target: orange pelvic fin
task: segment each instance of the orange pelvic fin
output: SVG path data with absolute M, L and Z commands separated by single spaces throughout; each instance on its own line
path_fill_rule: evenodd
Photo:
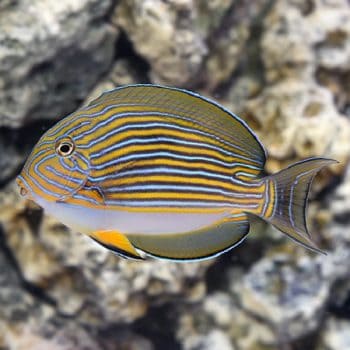
M 90 236 L 91 238 L 106 248 L 123 257 L 141 260 L 143 259 L 139 254 L 126 236 L 116 231 L 108 230 L 104 231 L 99 231 L 93 232 Z

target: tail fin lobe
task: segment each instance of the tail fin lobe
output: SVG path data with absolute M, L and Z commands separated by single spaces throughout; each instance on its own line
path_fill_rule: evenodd
M 311 184 L 314 177 L 321 168 L 337 162 L 333 160 L 322 158 L 312 158 L 294 164 L 276 174 L 269 176 L 268 179 L 272 182 L 274 190 L 274 198 L 270 198 L 270 201 L 273 201 L 273 211 L 270 217 L 263 218 L 269 222 L 292 239 L 306 247 L 314 251 L 320 252 L 324 254 L 311 239 L 311 237 L 307 230 L 306 219 L 307 200 Z

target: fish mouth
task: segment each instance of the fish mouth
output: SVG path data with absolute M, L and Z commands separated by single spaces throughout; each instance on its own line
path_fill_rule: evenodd
M 16 182 L 19 188 L 19 192 L 21 196 L 27 199 L 33 200 L 32 199 L 32 197 L 30 193 L 31 192 L 28 185 L 26 185 L 26 181 L 24 179 L 20 174 L 16 179 Z

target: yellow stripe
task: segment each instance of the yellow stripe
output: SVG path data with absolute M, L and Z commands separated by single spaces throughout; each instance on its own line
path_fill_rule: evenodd
M 81 123 L 86 120 L 91 121 L 91 124 L 83 127 L 79 129 L 79 133 L 86 131 L 93 127 L 97 122 L 101 122 L 118 113 L 125 112 L 139 111 L 143 111 L 146 109 L 141 106 L 136 106 L 124 107 L 126 106 L 116 107 L 112 108 L 103 114 L 95 117 L 90 117 L 88 116 L 100 112 L 108 106 L 98 105 L 93 108 L 88 110 L 80 109 L 71 115 L 64 118 L 49 130 L 49 132 L 54 134 L 51 137 L 47 136 L 47 140 L 54 139 L 58 138 L 56 136 L 67 134 L 73 128 L 77 126 Z M 66 126 L 60 129 L 63 122 Z M 89 115 L 86 117 L 80 117 L 83 115 Z M 59 131 L 59 135 L 55 134 Z M 68 123 L 66 122 L 68 118 Z
M 184 184 L 188 184 L 190 183 L 194 185 L 210 186 L 227 189 L 233 193 L 237 192 L 241 193 L 258 194 L 263 193 L 264 188 L 263 184 L 259 185 L 256 187 L 249 187 L 242 185 L 230 184 L 223 181 L 205 178 L 203 177 L 194 177 L 189 178 L 184 176 L 162 175 L 143 175 L 141 170 L 140 176 L 136 176 L 124 178 L 114 179 L 108 179 L 104 181 L 103 186 L 105 188 L 115 187 L 116 186 L 121 187 L 124 185 L 129 185 L 147 182 L 151 183 L 152 182 L 161 183 L 163 182 L 177 184 L 175 183 Z
M 226 196 L 220 194 L 200 193 L 188 193 L 176 192 L 178 193 L 170 192 L 146 192 L 138 191 L 140 192 L 120 193 L 109 193 L 105 195 L 108 200 L 141 200 L 145 199 L 154 200 L 162 199 L 171 200 L 207 200 L 220 202 L 229 202 L 235 204 L 256 204 L 261 202 L 261 199 L 243 198 L 234 198 Z
M 142 123 L 146 121 L 151 121 L 157 122 L 166 120 L 164 117 L 154 116 L 143 116 L 141 117 L 136 115 L 131 117 L 123 117 L 117 118 L 103 127 L 98 128 L 95 132 L 84 137 L 84 142 L 89 143 L 102 136 L 109 132 L 110 132 L 121 126 L 137 121 L 137 123 Z M 144 106 L 122 106 L 112 108 L 106 112 L 102 115 L 96 117 L 92 117 L 88 120 L 94 121 L 94 127 L 98 123 L 103 122 L 115 115 L 123 113 L 142 112 L 147 112 Z M 71 128 L 72 124 L 68 127 Z M 92 114 L 89 110 L 89 114 Z M 170 119 L 168 118 L 168 119 L 170 123 Z M 103 110 L 103 108 L 100 109 Z
M 61 177 L 45 169 L 45 166 L 40 166 L 39 168 L 41 174 L 60 185 L 70 187 L 72 190 L 80 185 L 67 179 L 62 176 Z M 77 172 L 70 172 L 66 171 L 63 175 L 80 182 L 83 183 L 84 179 L 85 181 L 86 176 Z M 80 174 L 80 177 L 75 176 Z
M 242 166 L 231 166 L 230 168 L 226 168 L 219 165 L 217 166 L 213 164 L 204 163 L 199 161 L 193 162 L 188 162 L 184 161 L 161 158 L 154 158 L 156 159 L 144 160 L 137 160 L 137 166 L 140 167 L 147 166 L 147 165 L 171 167 L 176 168 L 176 166 L 186 169 L 203 170 L 207 170 L 212 171 L 216 174 L 220 174 L 225 175 L 229 177 L 233 177 L 235 173 L 244 171 L 248 170 Z M 97 169 L 93 171 L 93 176 L 98 177 L 107 176 L 106 180 L 103 182 L 109 185 L 109 181 L 113 181 L 114 184 L 117 185 L 114 181 L 119 181 L 119 179 L 114 180 L 112 179 L 108 179 L 108 175 L 113 174 L 122 174 L 122 172 L 128 170 L 132 170 L 135 163 L 131 161 L 130 162 L 113 165 L 106 167 L 102 169 Z M 244 185 L 234 185 L 239 188 L 241 187 L 245 189 L 249 192 L 254 192 L 254 187 L 248 187 Z M 140 169 L 140 175 L 142 178 L 147 175 L 142 174 L 142 169 Z M 195 177 L 191 177 L 186 181 L 191 181 Z M 218 184 L 221 183 L 225 184 L 225 181 L 219 181 Z M 134 175 L 133 177 L 127 177 L 130 178 L 134 178 L 138 176 Z M 249 181 L 251 184 L 252 180 L 250 177 Z M 252 169 L 251 173 L 254 174 Z M 93 165 L 98 165 L 94 163 Z M 201 177 L 198 175 L 199 179 Z M 119 178 L 122 179 L 123 177 Z
M 213 150 L 204 149 L 198 148 L 194 149 L 189 147 L 169 144 L 160 142 L 156 144 L 136 145 L 130 145 L 123 148 L 115 152 L 102 156 L 95 160 L 95 164 L 98 165 L 108 162 L 133 153 L 141 153 L 145 154 L 148 152 L 156 152 L 161 150 L 168 151 L 172 153 L 176 153 L 177 152 L 195 157 L 195 155 L 202 156 L 206 156 L 210 158 L 225 162 L 233 162 L 235 158 L 231 157 L 225 157 L 218 152 Z
M 163 122 L 167 121 L 169 123 L 174 124 L 174 120 L 170 121 L 169 118 L 153 115 L 145 116 L 141 116 L 136 115 L 132 116 L 126 116 L 118 118 L 104 126 L 97 129 L 93 134 L 87 135 L 83 140 L 89 143 L 104 135 L 117 129 L 121 127 L 133 124 L 140 124 L 148 122 Z M 119 112 L 119 113 L 123 112 L 127 113 L 128 112 L 132 112 L 132 110 L 128 108 L 124 110 Z M 117 113 L 112 113 L 112 112 L 108 112 L 105 114 L 109 117 Z M 137 135 L 141 135 L 139 129 Z M 120 136 L 120 134 L 117 135 Z M 108 118 L 103 118 L 106 119 Z
M 143 175 L 141 174 L 137 176 L 123 178 L 106 180 L 103 184 L 105 188 L 112 187 L 116 186 L 121 187 L 124 185 L 129 185 L 148 182 L 149 183 L 153 182 L 162 183 L 162 182 L 171 183 L 189 184 L 189 181 L 192 185 L 213 186 L 222 187 L 231 190 L 232 186 L 222 181 L 217 180 L 198 177 L 189 178 L 182 176 L 166 175 L 157 175 L 147 174 Z
M 227 151 L 237 154 L 245 156 L 244 152 L 231 147 L 217 139 L 203 135 L 198 135 L 194 132 L 200 128 L 194 128 L 193 123 L 179 119 L 172 118 L 164 116 L 134 116 L 132 117 L 124 117 L 118 118 L 109 124 L 96 130 L 93 134 L 88 135 L 84 138 L 84 142 L 89 143 L 120 127 L 132 124 L 140 124 L 148 122 L 154 122 L 167 123 L 181 128 L 193 129 L 193 135 L 189 132 L 166 129 L 166 127 L 152 128 L 152 130 L 142 130 L 141 136 L 146 135 L 150 135 L 158 133 L 165 136 L 173 135 L 182 139 L 186 139 L 186 135 L 191 135 L 191 139 L 196 140 L 223 148 Z M 105 141 L 94 146 L 93 151 L 96 152 L 102 150 L 110 145 L 116 144 L 126 138 L 134 136 L 140 136 L 140 130 L 128 130 L 130 131 L 125 131 L 121 134 L 117 133 L 116 135 L 109 138 Z M 252 159 L 250 163 L 248 159 L 243 161 L 251 165 L 255 165 Z M 106 112 L 106 115 L 112 115 L 113 113 Z M 205 131 L 210 133 L 210 130 Z M 154 110 L 152 107 L 152 113 Z
M 160 137 L 175 137 L 181 141 L 198 142 L 205 144 L 218 146 L 218 143 L 213 142 L 213 139 L 207 138 L 209 137 L 200 136 L 194 133 L 187 132 L 170 129 L 166 129 L 165 127 L 152 127 L 152 129 L 143 129 L 141 134 L 140 130 L 134 129 L 128 130 L 130 131 L 125 131 L 121 134 L 117 134 L 109 138 L 105 141 L 98 144 L 93 148 L 94 152 L 99 152 L 106 147 L 120 143 L 127 139 L 132 137 L 137 138 L 141 137 L 141 138 L 149 136 Z M 187 147 L 191 147 L 190 145 Z
M 275 194 L 274 181 L 270 180 L 268 180 L 269 184 L 269 201 L 268 206 L 265 213 L 264 217 L 266 218 L 270 218 L 273 212 L 275 204 Z
M 224 144 L 213 138 L 208 137 L 204 135 L 199 135 L 194 132 L 174 130 L 166 127 L 154 127 L 151 129 L 144 129 L 140 135 L 140 130 L 133 129 L 119 133 L 108 138 L 108 139 L 97 144 L 92 147 L 92 151 L 97 153 L 112 145 L 116 145 L 129 138 L 134 138 L 151 136 L 158 137 L 174 137 L 180 140 L 191 142 L 198 142 L 204 144 L 206 144 L 220 148 L 220 146 L 224 150 L 228 151 Z M 109 131 L 108 128 L 101 128 L 103 132 L 101 136 L 123 125 L 127 125 L 135 121 L 135 118 L 123 118 L 123 123 L 113 123 L 113 127 L 111 127 Z M 158 118 L 158 121 L 155 117 L 149 118 L 144 116 L 140 121 L 140 123 L 144 123 L 148 119 L 154 122 L 164 122 L 164 118 Z M 250 165 L 254 165 L 254 163 L 244 159 L 239 159 L 239 161 Z M 168 122 L 174 126 L 184 127 L 181 125 L 175 124 L 173 120 Z M 92 135 L 95 140 L 99 137 L 97 132 Z M 224 157 L 229 157 L 223 153 L 216 151 Z M 88 137 L 83 141 L 89 143 Z M 185 147 L 191 148 L 193 146 L 189 145 Z M 256 169 L 255 172 L 259 172 Z M 235 155 L 232 154 L 231 157 Z
M 33 190 L 33 192 L 37 195 L 49 201 L 58 199 L 57 198 L 57 197 L 50 195 L 43 191 L 33 182 L 31 177 L 29 177 L 25 176 L 25 179 Z M 53 193 L 57 193 L 57 188 L 50 184 L 40 178 L 36 177 L 35 179 L 41 186 L 45 188 L 49 191 Z
M 137 160 L 137 167 L 139 168 L 150 166 L 165 166 L 173 168 L 180 167 L 186 169 L 190 169 L 199 170 L 203 169 L 211 171 L 215 173 L 229 176 L 233 175 L 234 165 L 228 168 L 218 165 L 205 163 L 199 160 L 194 161 L 190 161 L 170 159 L 165 157 L 158 157 L 154 159 Z M 130 167 L 126 164 L 125 168 Z M 120 166 L 123 167 L 123 164 Z M 142 172 L 142 170 L 139 171 Z

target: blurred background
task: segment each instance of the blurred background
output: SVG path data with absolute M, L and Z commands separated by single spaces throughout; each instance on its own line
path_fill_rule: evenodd
M 0 0 L 0 349 L 171 350 L 275 350 L 329 350 L 350 349 L 350 173 L 346 171 L 350 152 L 350 2 L 345 0 L 80 0 Z M 221 103 L 243 118 L 257 133 L 270 154 L 266 169 L 269 174 L 303 158 L 321 156 L 337 159 L 340 164 L 322 172 L 314 182 L 308 212 L 309 228 L 318 244 L 328 252 L 327 256 L 316 255 L 293 243 L 266 225 L 256 224 L 245 243 L 219 258 L 205 262 L 179 264 L 150 260 L 141 263 L 122 260 L 81 235 L 72 232 L 44 214 L 40 208 L 20 198 L 14 181 L 31 149 L 42 133 L 56 122 L 105 90 L 129 83 L 159 83 L 194 90 Z

